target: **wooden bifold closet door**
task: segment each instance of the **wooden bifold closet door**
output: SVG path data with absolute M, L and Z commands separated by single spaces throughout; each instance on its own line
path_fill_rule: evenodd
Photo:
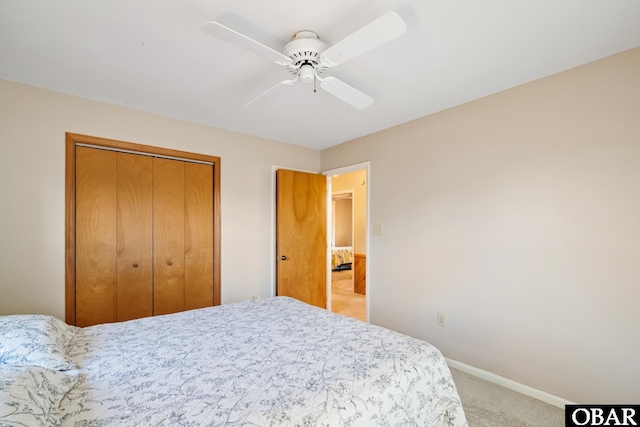
M 164 159 L 154 159 L 153 167 L 154 187 L 153 207 L 154 265 L 154 314 L 165 314 L 213 305 L 213 244 L 213 233 L 211 220 L 213 203 L 211 166 Z
M 68 322 L 81 326 L 120 321 L 215 305 L 216 293 L 214 275 L 215 262 L 214 251 L 214 165 L 114 151 L 84 146 L 75 146 L 75 322 Z

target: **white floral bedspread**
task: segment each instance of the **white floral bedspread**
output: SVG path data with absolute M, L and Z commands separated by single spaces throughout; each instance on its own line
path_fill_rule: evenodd
M 287 297 L 277 297 L 261 301 L 232 304 L 119 323 L 93 326 L 78 330 L 68 351 L 81 368 L 74 373 L 80 377 L 78 383 L 63 400 L 63 425 L 100 426 L 115 425 L 140 426 L 467 426 L 463 410 L 449 370 L 441 353 L 428 343 L 308 305 Z

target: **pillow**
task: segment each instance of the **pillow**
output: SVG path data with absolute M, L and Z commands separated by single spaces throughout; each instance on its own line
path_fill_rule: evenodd
M 74 333 L 75 327 L 70 326 L 55 317 L 44 315 L 10 315 L 0 317 L 0 364 L 6 364 L 22 366 L 27 365 L 34 365 L 54 370 L 67 370 L 76 368 L 75 363 L 66 355 L 66 348 Z
M 77 382 L 76 378 L 60 372 L 33 366 L 22 366 L 0 365 L 0 426 L 52 426 L 61 424 L 60 403 L 66 394 Z

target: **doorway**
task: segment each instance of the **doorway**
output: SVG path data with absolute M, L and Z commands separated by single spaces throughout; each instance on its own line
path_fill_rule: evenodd
M 326 309 L 333 312 L 332 305 L 332 266 L 331 261 L 332 255 L 331 246 L 332 214 L 332 181 L 342 175 L 349 175 L 353 172 L 364 171 L 364 176 L 358 180 L 358 185 L 352 187 L 355 199 L 354 210 L 356 217 L 361 213 L 360 220 L 354 220 L 354 235 L 352 243 L 354 250 L 350 282 L 353 287 L 357 283 L 364 287 L 360 299 L 364 301 L 362 320 L 368 321 L 369 315 L 369 297 L 372 286 L 366 285 L 369 267 L 366 261 L 366 257 L 369 250 L 369 235 L 368 231 L 370 227 L 369 214 L 369 173 L 370 168 L 369 161 L 357 164 L 325 171 L 320 174 L 326 177 L 326 205 L 324 209 L 326 213 L 326 227 L 322 234 L 326 237 L 326 255 L 323 260 L 327 274 L 325 279 Z M 287 255 L 278 253 L 277 244 L 277 229 L 276 225 L 278 221 L 277 196 L 277 171 L 284 168 L 273 165 L 272 194 L 274 195 L 272 209 L 273 220 L 272 235 L 272 257 L 275 261 L 272 265 L 272 296 L 278 295 L 278 286 L 277 263 L 282 261 L 282 256 L 286 255 L 286 261 L 290 261 Z M 311 171 L 296 170 L 300 172 L 315 174 Z M 336 180 L 336 185 L 341 184 Z
M 332 312 L 352 317 L 366 322 L 368 318 L 367 313 L 366 259 L 367 251 L 367 213 L 368 209 L 367 184 L 367 169 L 360 166 L 351 170 L 329 171 L 324 173 L 330 177 L 330 196 L 331 194 L 329 236 L 331 259 L 330 283 L 328 283 L 329 295 L 331 303 L 329 307 Z

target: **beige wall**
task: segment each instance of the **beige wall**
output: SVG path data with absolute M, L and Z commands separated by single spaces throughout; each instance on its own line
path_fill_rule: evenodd
M 64 318 L 64 197 L 65 131 L 213 155 L 221 157 L 222 273 L 222 303 L 248 300 L 253 293 L 261 298 L 272 296 L 272 165 L 308 170 L 319 170 L 321 154 L 317 151 L 133 110 L 0 80 L 0 314 L 19 313 L 45 313 Z
M 352 203 L 352 198 L 344 199 L 333 200 L 333 221 L 335 244 L 336 247 L 352 247 L 353 243 L 353 226 Z
M 340 175 L 331 179 L 332 192 L 344 190 L 353 190 L 354 230 L 354 253 L 362 254 L 366 254 L 366 209 L 367 205 L 366 180 L 366 170 L 360 170 Z
M 368 282 L 371 322 L 431 341 L 451 358 L 576 402 L 640 402 L 640 311 L 637 306 L 640 299 L 640 47 L 605 59 L 322 151 L 323 171 L 370 160 L 370 222 L 384 224 L 384 235 L 371 237 Z M 446 313 L 447 327 L 436 326 L 436 312 Z

